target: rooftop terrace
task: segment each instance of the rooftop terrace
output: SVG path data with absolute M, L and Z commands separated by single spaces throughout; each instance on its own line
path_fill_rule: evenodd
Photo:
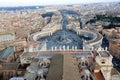
M 49 70 L 48 75 L 46 80 L 62 80 L 63 68 L 63 55 L 59 55 L 52 57 L 52 58 Z
M 79 70 L 76 58 L 70 54 L 62 54 L 64 55 L 60 54 L 58 55 L 57 55 L 53 57 L 52 58 L 49 70 L 47 79 L 45 80 L 80 80 L 80 77 Z

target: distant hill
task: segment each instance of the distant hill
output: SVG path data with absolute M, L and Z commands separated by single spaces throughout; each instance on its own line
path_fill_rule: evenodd
M 40 8 L 44 8 L 46 6 L 21 6 L 19 7 L 0 7 L 0 10 L 18 10 L 29 9 L 33 9 Z

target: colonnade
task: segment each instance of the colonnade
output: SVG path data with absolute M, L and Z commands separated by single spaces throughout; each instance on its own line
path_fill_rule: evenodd
M 78 50 L 77 46 L 72 46 L 70 49 L 70 46 L 66 46 L 65 45 L 61 46 L 57 46 L 59 47 L 56 46 L 52 46 L 51 49 L 52 51 L 57 50 L 61 51 L 66 50 Z

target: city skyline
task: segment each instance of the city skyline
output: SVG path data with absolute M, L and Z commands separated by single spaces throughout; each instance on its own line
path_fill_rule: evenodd
M 120 80 L 120 0 L 105 0 L 107 1 L 99 0 L 83 0 L 66 0 L 62 1 L 58 0 L 26 0 L 22 1 L 18 0 L 0 0 L 0 6 L 0 80 Z
M 22 6 L 32 6 L 37 5 L 41 6 L 48 5 L 54 5 L 67 4 L 65 5 L 72 4 L 79 4 L 83 3 L 81 4 L 90 3 L 95 3 L 108 2 L 119 2 L 119 0 L 98 0 L 100 1 L 94 0 L 88 0 L 90 1 L 86 0 L 78 0 L 80 1 L 76 0 L 63 0 L 65 1 L 57 0 L 42 0 L 44 1 L 38 0 L 23 0 L 25 1 L 17 0 L 18 1 L 14 0 L 8 0 L 10 1 L 6 0 L 0 0 L 0 7 L 9 7 Z

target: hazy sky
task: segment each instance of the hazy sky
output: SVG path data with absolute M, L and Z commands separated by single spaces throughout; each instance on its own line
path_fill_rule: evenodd
M 0 7 L 3 6 L 1 7 L 12 6 L 24 6 L 37 5 L 49 5 L 62 4 L 73 4 L 86 3 L 90 3 L 103 2 L 113 2 L 120 1 L 120 0 L 0 0 Z

